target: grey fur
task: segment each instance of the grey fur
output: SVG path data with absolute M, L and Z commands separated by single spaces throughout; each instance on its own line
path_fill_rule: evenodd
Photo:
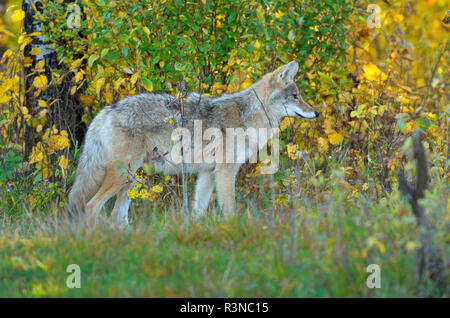
M 227 128 L 276 128 L 282 117 L 289 116 L 308 118 L 313 118 L 317 115 L 302 99 L 293 79 L 298 69 L 297 62 L 292 62 L 266 75 L 258 82 L 240 92 L 213 97 L 202 96 L 196 93 L 191 94 L 181 103 L 175 97 L 165 93 L 144 93 L 123 98 L 112 105 L 104 107 L 90 124 L 79 160 L 74 184 L 69 195 L 69 206 L 79 212 L 88 209 L 87 205 L 96 206 L 105 202 L 92 203 L 94 196 L 103 182 L 108 167 L 115 167 L 119 170 L 129 166 L 133 173 L 142 163 L 144 159 L 154 161 L 156 172 L 173 173 L 180 173 L 180 166 L 170 164 L 170 151 L 174 144 L 171 138 L 172 130 L 182 125 L 192 131 L 195 120 L 201 120 L 203 131 L 208 128 L 219 128 L 224 134 Z M 218 179 L 220 175 L 227 176 L 223 171 L 219 173 L 220 169 L 231 169 L 229 173 L 234 178 L 241 164 L 227 165 L 199 163 L 187 165 L 187 171 L 193 173 L 216 173 L 217 187 L 222 186 Z M 210 183 L 214 180 L 205 176 L 201 179 Z M 168 120 L 169 116 L 175 123 L 171 125 Z M 224 191 L 234 189 L 234 184 Z M 116 189 L 126 189 L 124 184 Z M 209 185 L 196 188 L 207 189 Z M 185 110 L 181 117 L 181 109 Z

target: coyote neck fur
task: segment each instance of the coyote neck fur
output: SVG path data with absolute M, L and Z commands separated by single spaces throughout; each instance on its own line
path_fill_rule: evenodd
M 228 94 L 215 98 L 215 102 L 238 106 L 243 125 L 247 128 L 277 128 L 281 119 L 272 114 L 266 104 L 268 96 L 263 82 L 259 81 L 245 89 L 236 93 Z

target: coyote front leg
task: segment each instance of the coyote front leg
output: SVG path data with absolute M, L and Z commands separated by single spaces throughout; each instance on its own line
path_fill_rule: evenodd
M 219 204 L 219 208 L 223 208 L 224 215 L 232 215 L 235 211 L 236 207 L 235 200 L 235 178 L 237 173 L 236 168 L 232 165 L 221 165 L 216 168 L 215 174 L 216 178 L 216 186 Z
M 127 190 L 131 187 L 128 185 L 124 185 L 117 195 L 117 197 L 112 213 L 112 218 L 117 227 L 121 228 L 122 227 L 128 225 L 128 211 L 131 201 L 127 194 Z
M 204 171 L 199 173 L 196 185 L 195 194 L 194 204 L 193 209 L 196 214 L 196 217 L 202 215 L 207 208 L 214 186 L 214 177 L 212 173 L 208 171 Z

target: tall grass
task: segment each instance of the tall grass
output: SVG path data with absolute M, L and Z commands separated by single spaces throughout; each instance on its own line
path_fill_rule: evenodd
M 322 199 L 294 199 L 290 207 L 282 210 L 270 208 L 262 210 L 241 209 L 235 217 L 224 219 L 214 208 L 206 215 L 195 222 L 185 222 L 180 205 L 170 209 L 167 204 L 149 203 L 135 204 L 130 211 L 131 225 L 123 230 L 114 229 L 106 213 L 95 230 L 89 231 L 80 223 L 70 223 L 61 215 L 59 207 L 49 205 L 47 213 L 25 209 L 20 215 L 3 214 L 0 224 L 0 297 L 35 296 L 59 297 L 106 296 L 244 297 L 398 297 L 449 296 L 440 292 L 428 278 L 418 284 L 416 277 L 418 238 L 418 229 L 409 208 L 405 206 L 397 191 L 377 201 L 369 201 L 362 196 L 350 198 L 347 191 L 339 184 L 339 175 L 335 175 L 333 189 Z M 432 241 L 443 255 L 450 255 L 448 183 L 433 184 L 422 203 L 436 228 Z M 66 269 L 69 264 L 78 264 L 81 269 L 81 289 L 71 289 L 66 286 L 67 273 Z M 369 274 L 366 270 L 369 264 L 378 264 L 381 269 L 381 289 L 367 288 L 366 281 Z

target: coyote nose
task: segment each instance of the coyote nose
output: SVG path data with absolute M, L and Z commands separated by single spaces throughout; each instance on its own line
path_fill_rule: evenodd
M 314 112 L 316 119 L 320 114 L 320 113 L 316 111 Z

